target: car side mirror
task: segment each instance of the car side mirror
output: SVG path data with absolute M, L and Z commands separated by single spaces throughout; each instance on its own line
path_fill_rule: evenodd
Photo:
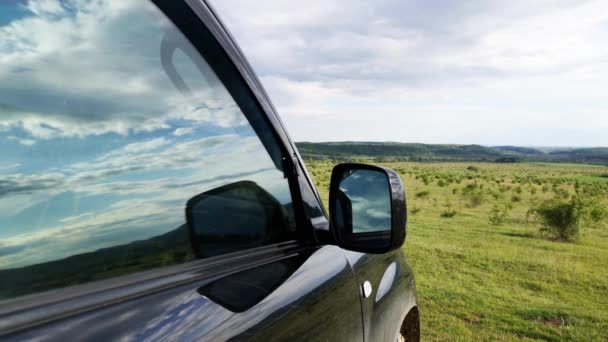
M 200 259 L 261 246 L 276 241 L 282 241 L 282 234 L 286 234 L 283 227 L 287 227 L 286 214 L 281 204 L 276 198 L 252 181 L 242 181 L 218 187 L 200 194 L 190 199 L 186 205 L 186 220 L 190 241 L 195 255 Z
M 402 246 L 406 236 L 406 203 L 404 187 L 399 176 L 395 171 L 383 167 L 361 164 L 346 163 L 335 166 L 332 172 L 329 197 L 330 215 L 330 229 L 335 240 L 340 247 L 350 250 L 368 253 L 384 253 Z

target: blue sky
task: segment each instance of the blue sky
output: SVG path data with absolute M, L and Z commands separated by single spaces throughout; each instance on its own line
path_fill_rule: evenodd
M 284 0 L 210 0 L 233 34 L 260 77 L 294 138 L 301 141 L 337 141 L 341 140 L 548 146 L 608 146 L 608 102 L 605 95 L 608 83 L 608 2 L 579 0 L 450 1 L 424 0 L 314 0 L 303 2 Z

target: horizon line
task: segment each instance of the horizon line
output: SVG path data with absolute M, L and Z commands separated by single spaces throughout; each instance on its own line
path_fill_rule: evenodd
M 608 146 L 590 145 L 526 145 L 504 144 L 492 144 L 470 143 L 433 143 L 413 142 L 391 141 L 373 141 L 367 140 L 363 141 L 355 140 L 324 141 L 310 141 L 304 140 L 298 141 L 294 140 L 295 143 L 313 143 L 317 144 L 330 143 L 379 143 L 408 144 L 433 145 L 446 145 L 469 146 L 478 145 L 476 146 L 491 147 L 513 147 L 536 148 L 604 148 L 608 148 Z

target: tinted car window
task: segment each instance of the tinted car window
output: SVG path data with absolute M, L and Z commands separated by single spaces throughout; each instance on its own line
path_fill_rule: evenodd
M 315 195 L 312 191 L 309 184 L 303 176 L 298 178 L 299 180 L 302 198 L 306 215 L 310 218 L 315 218 L 324 217 L 324 214 L 317 199 Z
M 295 224 L 288 182 L 281 169 L 279 148 L 260 118 L 245 115 L 208 63 L 169 20 L 152 3 L 132 0 L 108 1 L 16 1 L 4 6 L 0 21 L 0 246 L 0 299 L 77 284 L 190 260 L 292 239 L 295 233 Z M 186 203 L 199 204 L 192 217 L 205 219 L 205 203 L 216 209 L 214 226 L 202 224 L 185 225 Z M 248 225 L 239 225 L 248 217 L 257 217 Z M 198 242 L 193 251 L 192 235 Z M 222 223 L 230 230 L 222 232 Z

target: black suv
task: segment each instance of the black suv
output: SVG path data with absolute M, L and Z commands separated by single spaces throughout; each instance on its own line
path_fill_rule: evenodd
M 419 325 L 414 278 L 402 248 L 406 233 L 405 193 L 399 176 L 391 169 L 361 164 L 340 164 L 332 170 L 328 216 L 304 164 L 264 90 L 232 38 L 209 6 L 201 0 L 69 0 L 17 0 L 0 4 L 0 282 L 0 340 L 210 340 L 275 340 L 372 341 L 419 340 Z

